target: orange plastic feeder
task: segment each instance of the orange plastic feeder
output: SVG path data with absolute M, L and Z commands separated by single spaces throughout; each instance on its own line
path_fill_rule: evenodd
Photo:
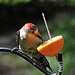
M 56 55 L 62 50 L 64 43 L 63 37 L 61 35 L 59 36 L 53 37 L 51 42 L 51 40 L 46 41 L 46 43 L 41 44 L 37 49 L 40 53 L 46 56 L 48 56 L 52 57 Z

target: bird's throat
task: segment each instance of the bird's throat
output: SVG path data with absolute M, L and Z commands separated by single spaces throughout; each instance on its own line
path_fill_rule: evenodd
M 28 33 L 27 38 L 27 42 L 32 43 L 37 43 L 42 41 L 40 38 L 31 33 Z

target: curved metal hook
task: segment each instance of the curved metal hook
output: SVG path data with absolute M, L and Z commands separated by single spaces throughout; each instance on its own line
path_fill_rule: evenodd
M 44 74 L 46 74 L 46 75 L 61 75 L 63 69 L 63 63 L 62 64 L 60 62 L 62 62 L 61 58 L 62 59 L 62 54 L 60 54 L 58 55 L 57 62 L 58 62 L 58 72 L 53 74 L 44 69 L 42 69 L 39 64 L 36 63 L 34 60 L 31 59 L 30 57 L 28 56 L 27 55 L 19 51 L 19 50 L 17 50 L 16 49 L 12 52 L 12 49 L 11 48 L 0 47 L 0 51 L 2 51 L 2 52 L 10 52 L 10 53 L 13 53 L 18 55 L 28 61 L 29 63 L 31 63 L 32 65 L 39 69 L 40 71 L 43 72 Z M 59 58 L 60 58 L 60 59 Z M 60 60 L 61 60 L 61 61 Z

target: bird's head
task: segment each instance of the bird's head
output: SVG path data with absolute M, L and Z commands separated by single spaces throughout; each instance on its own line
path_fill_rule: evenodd
M 27 23 L 22 27 L 23 31 L 24 31 L 28 33 L 32 33 L 33 34 L 42 40 L 40 33 L 38 32 L 38 28 L 32 23 Z

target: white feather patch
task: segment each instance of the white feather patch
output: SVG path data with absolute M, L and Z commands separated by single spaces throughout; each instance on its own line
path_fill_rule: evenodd
M 20 36 L 21 40 L 26 37 L 26 32 L 22 29 L 20 29 Z

